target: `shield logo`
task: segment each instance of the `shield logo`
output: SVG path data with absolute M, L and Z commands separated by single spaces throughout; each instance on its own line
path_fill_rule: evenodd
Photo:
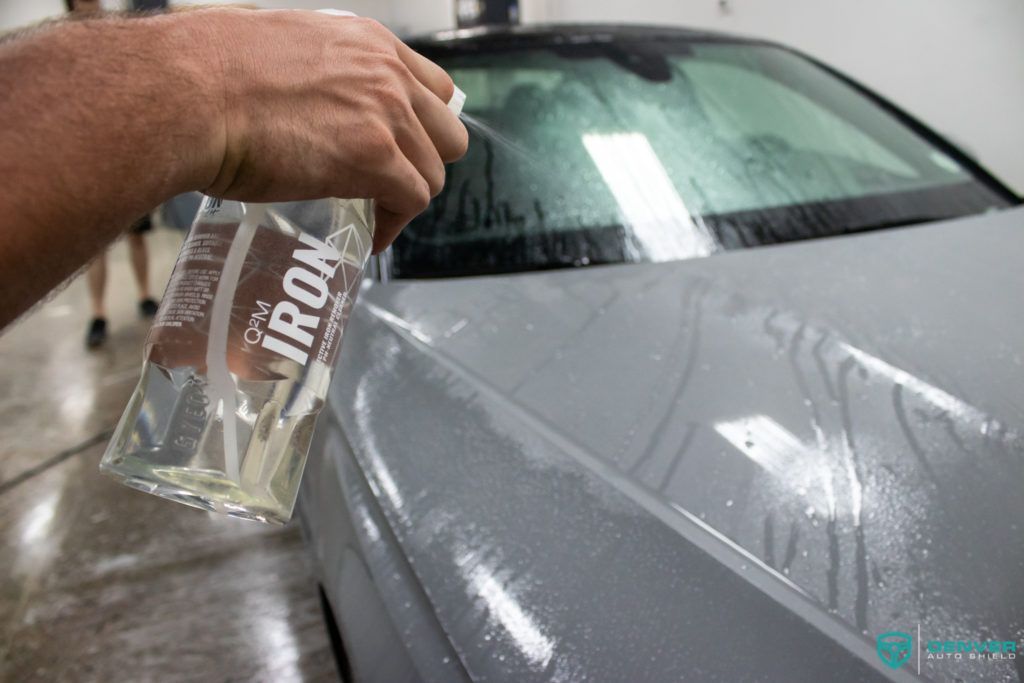
M 890 631 L 877 636 L 877 652 L 882 662 L 894 669 L 898 669 L 911 658 L 913 639 L 911 635 L 904 632 Z

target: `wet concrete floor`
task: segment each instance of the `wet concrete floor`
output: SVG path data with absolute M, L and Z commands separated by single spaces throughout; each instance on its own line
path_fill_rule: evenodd
M 335 681 L 337 677 L 320 610 L 315 584 L 297 526 L 272 527 L 206 513 L 128 489 L 99 474 L 98 464 L 107 440 L 137 380 L 147 322 L 139 319 L 125 243 L 118 243 L 110 255 L 107 301 L 110 337 L 102 349 L 87 352 L 83 343 L 89 318 L 85 282 L 81 278 L 0 336 L 0 680 L 97 681 Z M 162 291 L 182 237 L 179 233 L 159 229 L 149 235 L 153 291 Z

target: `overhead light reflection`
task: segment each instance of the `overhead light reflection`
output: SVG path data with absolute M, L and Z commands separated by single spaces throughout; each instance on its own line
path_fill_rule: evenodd
M 988 415 L 949 393 L 877 357 L 847 343 L 843 342 L 841 348 L 855 358 L 866 370 L 886 378 L 893 383 L 901 385 L 936 407 L 947 412 L 952 416 L 959 419 L 984 424 L 988 419 Z
M 832 480 L 832 472 L 824 453 L 808 447 L 794 434 L 766 415 L 755 415 L 728 421 L 724 421 L 714 424 L 715 431 L 742 453 L 771 475 L 806 497 L 812 505 L 811 514 L 815 507 L 823 507 L 831 519 L 836 516 L 836 503 Z M 856 502 L 859 507 L 859 497 Z
M 34 506 L 25 516 L 21 533 L 21 543 L 25 546 L 32 546 L 47 537 L 50 525 L 55 515 L 57 503 L 60 496 L 60 491 L 54 491 Z
M 354 398 L 355 418 L 363 436 L 363 451 L 370 461 L 375 482 L 379 484 L 380 490 L 387 498 L 396 514 L 406 522 L 405 502 L 400 489 L 385 461 L 375 438 L 373 426 L 370 422 L 371 410 L 367 394 L 369 383 L 369 378 L 364 376 L 357 385 Z
M 554 653 L 554 644 L 543 632 L 532 616 L 524 610 L 516 596 L 496 578 L 494 571 L 483 562 L 478 552 L 464 548 L 457 560 L 461 572 L 468 583 L 472 594 L 480 597 L 486 605 L 491 616 L 497 620 L 508 634 L 516 647 L 533 665 L 540 669 L 547 667 Z
M 424 344 L 428 345 L 432 344 L 432 337 L 416 327 L 404 319 L 401 318 L 380 307 L 370 303 L 362 303 L 361 305 L 371 313 L 384 321 L 391 326 L 396 327 L 405 331 Z
M 283 599 L 283 595 L 275 592 L 247 591 L 244 594 L 244 605 L 239 606 L 242 616 L 240 623 L 244 623 L 252 635 L 253 645 L 253 654 L 261 660 L 261 668 L 270 674 L 270 680 L 279 681 L 301 681 L 304 675 L 299 666 L 301 652 L 292 618 L 291 606 Z
M 706 227 L 695 222 L 644 133 L 588 133 L 583 135 L 583 143 L 616 201 L 642 253 L 633 255 L 657 261 L 675 260 L 705 256 L 717 250 L 717 242 Z
M 767 416 L 758 415 L 750 417 L 716 423 L 713 428 L 725 439 L 772 475 L 782 478 L 791 475 L 795 466 L 799 463 L 805 464 L 813 455 L 797 437 Z
M 267 671 L 272 671 L 278 680 L 301 680 L 302 676 L 298 666 L 300 654 L 299 647 L 291 626 L 282 616 L 263 616 L 258 619 L 256 630 L 262 646 L 260 650 L 265 658 L 265 667 Z

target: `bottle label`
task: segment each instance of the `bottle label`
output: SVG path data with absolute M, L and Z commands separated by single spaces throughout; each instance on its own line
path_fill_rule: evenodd
M 358 290 L 368 245 L 353 250 L 350 244 L 357 226 L 349 225 L 324 241 L 305 233 L 294 236 L 261 225 L 256 230 L 242 266 L 231 308 L 226 351 L 228 369 L 239 378 L 249 380 L 275 380 L 292 376 L 315 361 L 331 367 L 339 349 L 343 330 Z M 236 221 L 222 222 L 200 218 L 192 229 L 182 249 L 147 341 L 148 359 L 166 367 L 190 366 L 205 374 L 211 310 L 226 256 L 240 224 Z

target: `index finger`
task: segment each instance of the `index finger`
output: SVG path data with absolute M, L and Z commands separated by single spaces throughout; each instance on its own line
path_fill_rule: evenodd
M 454 93 L 455 87 L 453 80 L 444 69 L 432 61 L 418 53 L 396 37 L 397 49 L 397 54 L 416 79 L 429 89 L 429 90 L 447 105 Z

